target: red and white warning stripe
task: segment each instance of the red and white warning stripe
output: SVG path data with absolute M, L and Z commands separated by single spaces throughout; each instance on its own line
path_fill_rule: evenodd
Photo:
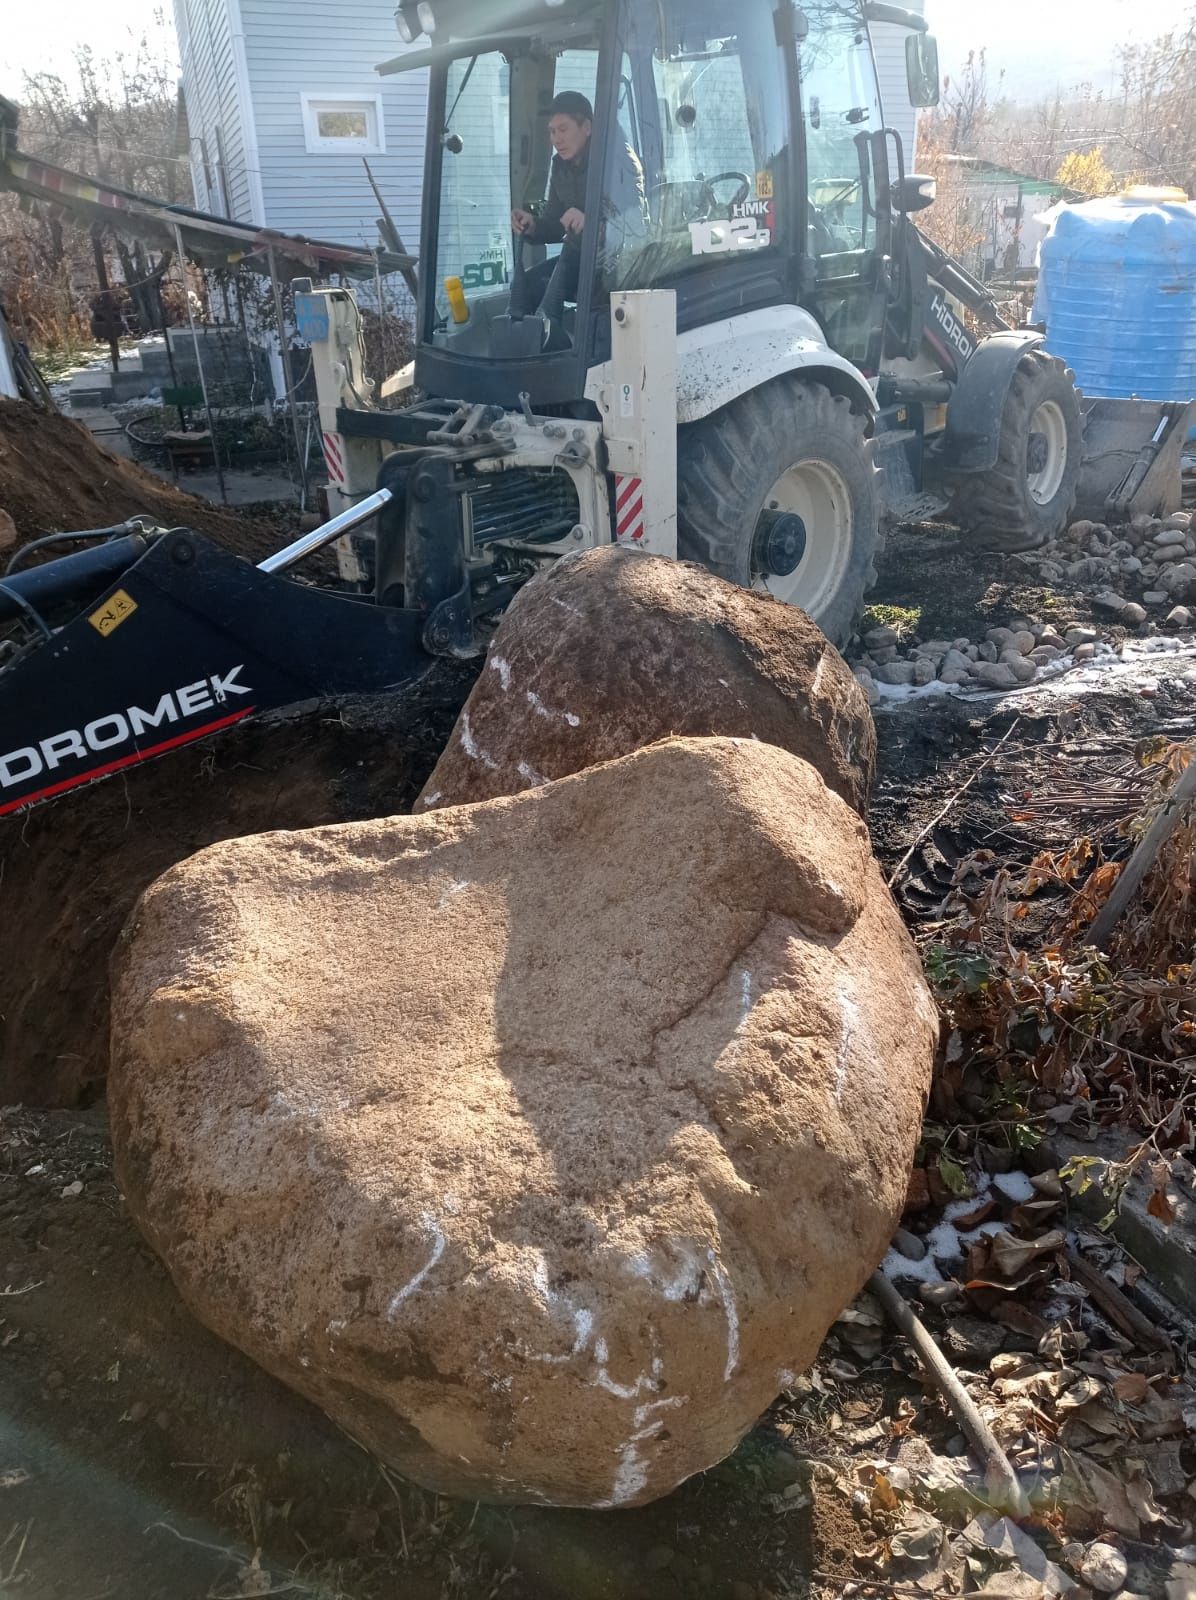
M 322 436 L 324 457 L 330 481 L 339 485 L 344 485 L 346 481 L 343 457 L 338 437 L 333 433 L 324 432 Z
M 616 537 L 619 542 L 640 541 L 644 538 L 645 530 L 643 480 L 636 476 L 617 474 L 616 479 Z

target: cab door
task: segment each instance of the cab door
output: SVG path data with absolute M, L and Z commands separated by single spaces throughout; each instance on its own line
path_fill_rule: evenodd
M 797 68 L 801 149 L 805 168 L 806 214 L 803 302 L 818 316 L 833 349 L 870 374 L 878 370 L 888 283 L 889 217 L 887 160 L 878 84 L 871 42 L 858 0 L 806 0 L 798 12 Z

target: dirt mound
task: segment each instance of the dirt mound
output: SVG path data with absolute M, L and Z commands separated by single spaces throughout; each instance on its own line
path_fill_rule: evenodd
M 222 508 L 185 493 L 142 468 L 105 450 L 84 426 L 56 413 L 45 413 L 24 402 L 0 399 L 0 505 L 15 521 L 19 546 L 43 534 L 110 525 L 137 514 L 147 514 L 165 527 L 190 526 L 238 553 L 255 560 L 278 548 L 281 541 L 276 527 Z
M 108 957 L 123 923 L 142 889 L 171 866 L 212 842 L 275 829 L 296 829 L 407 812 L 435 762 L 472 683 L 473 668 L 446 665 L 404 694 L 326 702 L 262 718 L 0 823 L 0 881 L 9 913 L 0 958 L 0 1103 L 71 1106 L 95 1094 L 106 1072 L 108 1047 Z

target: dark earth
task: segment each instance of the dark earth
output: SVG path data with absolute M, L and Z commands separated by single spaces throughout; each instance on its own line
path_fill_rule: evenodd
M 434 762 L 470 684 L 468 670 L 435 672 L 402 702 L 309 707 L 8 822 L 0 834 L 6 937 L 0 959 L 4 1047 L 0 1134 L 0 1595 L 42 1600 L 185 1600 L 267 1594 L 370 1600 L 375 1596 L 586 1600 L 703 1595 L 732 1600 L 843 1590 L 862 1534 L 848 1492 L 820 1467 L 831 1411 L 862 1429 L 923 1396 L 920 1384 L 892 1360 L 823 1398 L 783 1396 L 731 1460 L 652 1508 L 614 1515 L 498 1510 L 436 1499 L 387 1473 L 327 1419 L 193 1322 L 126 1216 L 112 1177 L 101 1082 L 106 1051 L 107 953 L 138 892 L 171 862 L 227 835 L 406 811 Z M 889 872 L 1012 728 L 1012 737 L 913 854 L 898 895 L 912 925 L 934 920 L 958 862 L 982 849 L 1009 863 L 1029 862 L 1051 833 L 1010 819 L 1017 798 L 1050 791 L 1061 773 L 1098 778 L 1150 736 L 1191 737 L 1196 724 L 1192 693 L 1163 679 L 1156 690 L 1059 699 L 1018 719 L 1017 700 L 924 702 L 878 714 L 882 763 L 871 823 L 880 861 Z M 934 526 L 890 541 L 873 604 L 920 610 L 921 636 L 974 636 L 1027 615 L 1050 621 L 1089 620 L 1081 600 L 1032 588 L 1014 556 L 980 556 Z M 954 1432 L 936 1409 L 930 1431 Z

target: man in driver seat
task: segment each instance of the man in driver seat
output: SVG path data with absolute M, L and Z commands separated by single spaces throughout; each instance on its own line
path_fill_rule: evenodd
M 554 151 L 547 199 L 539 216 L 517 207 L 511 214 L 512 229 L 533 244 L 564 244 L 559 257 L 535 267 L 523 280 L 522 304 L 511 303 L 515 315 L 526 315 L 535 310 L 552 321 L 560 321 L 566 302 L 576 302 L 579 282 L 582 237 L 587 224 L 585 210 L 594 115 L 590 101 L 580 92 L 567 91 L 557 95 L 552 104 L 548 129 Z M 626 141 L 617 135 L 619 158 L 607 186 L 613 192 L 603 196 L 600 250 L 611 248 L 615 241 L 607 238 L 611 223 L 620 218 L 625 228 L 631 218 L 641 229 L 647 211 L 642 163 Z

